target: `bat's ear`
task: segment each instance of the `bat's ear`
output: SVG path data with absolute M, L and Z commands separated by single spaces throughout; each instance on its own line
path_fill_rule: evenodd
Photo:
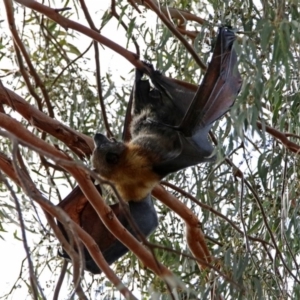
M 96 133 L 94 137 L 95 146 L 97 147 L 101 147 L 106 144 L 111 144 L 109 143 L 115 142 L 115 139 L 109 139 L 104 135 L 100 133 Z

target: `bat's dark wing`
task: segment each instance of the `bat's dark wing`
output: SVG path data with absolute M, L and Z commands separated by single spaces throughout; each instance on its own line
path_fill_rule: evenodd
M 140 231 L 145 237 L 149 236 L 156 228 L 158 224 L 157 214 L 152 200 L 150 194 L 149 194 L 141 201 L 136 202 L 132 201 L 128 202 L 130 214 L 133 220 Z M 105 258 L 110 265 L 129 251 L 129 250 L 118 240 L 105 228 L 106 232 L 111 236 L 111 241 L 113 240 L 107 248 L 102 250 Z M 117 216 L 124 227 L 136 237 L 138 238 L 137 234 L 134 229 L 130 225 L 126 217 L 120 209 L 119 204 L 113 204 L 117 208 L 119 212 Z
M 242 80 L 237 68 L 237 56 L 233 46 L 235 39 L 234 32 L 224 27 L 220 28 L 213 54 L 212 59 L 203 80 L 196 93 L 178 129 L 187 137 L 194 136 L 198 131 L 200 129 L 208 127 L 207 132 L 211 127 L 213 122 L 217 120 L 227 112 L 233 104 L 241 88 Z
M 183 117 L 174 129 L 178 131 L 178 138 L 180 141 L 180 149 L 175 149 L 170 153 L 169 158 L 153 166 L 154 170 L 163 176 L 187 167 L 203 162 L 211 161 L 215 158 L 212 157 L 213 148 L 208 138 L 208 133 L 214 121 L 215 121 L 225 114 L 233 104 L 243 82 L 237 69 L 237 56 L 233 46 L 235 40 L 235 36 L 233 32 L 227 28 L 220 28 L 212 58 L 202 82 L 196 93 L 190 88 L 177 83 L 155 71 L 151 72 L 150 76 L 151 80 L 160 93 L 166 95 L 172 102 L 174 107 L 178 108 L 183 115 Z M 161 99 L 165 99 L 163 95 Z
M 108 264 L 111 264 L 128 252 L 128 249 L 111 234 L 102 222 L 93 208 L 84 195 L 78 186 L 58 205 L 68 213 L 70 217 L 88 233 L 91 235 L 99 247 Z M 157 215 L 150 195 L 149 194 L 146 198 L 139 202 L 129 202 L 129 206 L 130 214 L 133 220 L 142 233 L 146 236 L 150 235 L 158 225 Z M 126 228 L 137 238 L 137 233 L 132 229 L 124 213 L 121 209 L 119 204 L 115 204 L 110 207 L 121 223 Z M 101 273 L 101 271 L 93 260 L 86 248 L 84 248 L 85 265 L 85 269 L 95 274 Z M 62 224 L 58 222 L 58 225 L 65 237 L 68 238 L 65 230 Z M 59 254 L 66 258 L 70 258 L 64 250 Z

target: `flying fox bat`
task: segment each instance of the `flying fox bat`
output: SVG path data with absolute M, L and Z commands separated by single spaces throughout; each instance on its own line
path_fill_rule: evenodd
M 92 161 L 100 177 L 114 184 L 121 197 L 126 201 L 138 201 L 144 198 L 164 176 L 187 167 L 214 160 L 213 147 L 208 139 L 208 134 L 214 122 L 224 115 L 232 106 L 239 91 L 242 83 L 240 75 L 237 69 L 237 56 L 233 46 L 236 37 L 232 30 L 222 27 L 219 31 L 212 58 L 201 84 L 196 92 L 187 85 L 180 84 L 156 71 L 151 65 L 145 64 L 145 69 L 136 69 L 133 106 L 132 108 L 133 118 L 131 129 L 132 140 L 126 143 L 110 139 L 99 133 L 94 136 L 95 146 Z M 155 88 L 151 88 L 148 80 L 141 80 L 145 72 L 149 76 Z
M 82 227 L 85 231 L 91 235 L 99 247 L 106 261 L 111 264 L 121 257 L 126 254 L 129 250 L 110 233 L 101 220 L 92 206 L 86 198 L 79 187 L 78 185 L 58 206 L 68 213 L 72 220 Z M 132 219 L 141 232 L 145 236 L 149 236 L 154 231 L 158 224 L 157 216 L 151 196 L 149 194 L 139 202 L 129 202 L 129 211 Z M 138 238 L 138 234 L 131 226 L 124 212 L 120 207 L 119 203 L 110 206 L 114 213 L 125 228 L 129 230 L 134 236 Z M 102 272 L 98 267 L 85 247 L 84 248 L 85 269 L 94 274 L 98 274 Z M 68 240 L 68 236 L 63 225 L 58 221 L 58 226 Z M 70 259 L 65 250 L 63 250 L 58 254 L 66 259 Z M 101 194 L 101 190 L 97 184 L 96 186 Z

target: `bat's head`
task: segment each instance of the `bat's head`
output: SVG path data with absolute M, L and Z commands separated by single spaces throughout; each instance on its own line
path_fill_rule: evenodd
M 98 133 L 94 137 L 95 147 L 92 158 L 93 165 L 100 176 L 104 179 L 110 180 L 110 179 L 114 172 L 117 167 L 121 164 L 126 151 L 126 146 L 123 142 L 119 142 L 113 138 L 109 139 L 102 134 Z
M 92 158 L 93 165 L 100 176 L 103 180 L 106 180 L 113 184 L 124 201 L 140 201 L 147 196 L 160 179 L 159 175 L 153 172 L 153 159 L 145 149 L 139 145 L 132 143 L 127 143 L 119 142 L 114 139 L 107 139 L 104 135 L 97 133 L 94 138 L 95 144 L 95 149 Z

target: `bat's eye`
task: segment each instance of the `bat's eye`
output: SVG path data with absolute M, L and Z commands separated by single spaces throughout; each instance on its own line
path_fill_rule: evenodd
M 106 159 L 107 163 L 112 164 L 117 164 L 119 160 L 119 155 L 114 153 L 107 153 L 106 155 Z

